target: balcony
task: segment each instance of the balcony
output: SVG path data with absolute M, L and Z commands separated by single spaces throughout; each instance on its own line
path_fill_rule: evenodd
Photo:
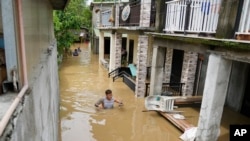
M 114 22 L 114 18 L 112 14 L 112 10 L 108 10 L 101 12 L 101 26 L 104 27 L 111 27 L 112 26 Z
M 120 12 L 119 21 L 119 26 L 143 26 L 139 23 L 144 22 L 149 23 L 149 25 L 147 26 L 151 27 L 155 25 L 156 10 L 155 1 L 151 1 L 151 3 L 141 3 L 140 1 L 136 1 L 134 2 L 127 4 L 129 5 L 121 6 L 120 9 L 119 14 Z M 147 18 L 141 19 L 141 17 L 144 17 L 140 14 L 144 13 L 144 14 L 146 13 L 149 12 L 149 17 Z M 145 7 L 147 7 L 151 8 L 150 11 L 146 8 L 145 10 Z M 142 9 L 141 11 L 141 7 L 144 7 L 143 11 Z M 145 21 L 140 21 L 143 20 Z M 127 10 L 124 10 L 125 9 Z
M 219 11 L 221 4 L 221 0 L 173 0 L 175 1 L 166 2 L 166 18 L 165 27 L 164 31 L 167 32 L 172 33 L 176 32 L 193 33 L 216 33 L 217 26 L 219 15 Z
M 249 0 L 245 0 L 243 6 L 241 14 L 240 24 L 239 25 L 238 32 L 236 32 L 236 34 L 241 35 L 245 35 L 249 36 L 250 34 L 250 20 L 249 16 L 250 10 L 250 2 Z
M 139 26 L 140 22 L 140 12 L 141 6 L 140 2 L 134 2 L 129 4 L 130 9 L 130 13 L 127 18 L 125 16 L 123 19 L 123 14 L 122 16 L 123 11 L 126 6 L 124 6 L 120 7 L 120 12 L 119 25 L 122 26 Z

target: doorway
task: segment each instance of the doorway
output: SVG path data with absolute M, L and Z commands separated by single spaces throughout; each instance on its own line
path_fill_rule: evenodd
M 133 63 L 133 59 L 134 49 L 134 40 L 129 40 L 129 51 L 128 60 L 128 64 L 129 64 Z
M 104 37 L 104 54 L 110 54 L 110 37 Z
M 182 68 L 184 55 L 184 51 L 182 50 L 178 50 L 174 49 L 173 51 L 172 64 L 171 75 L 170 79 L 170 83 L 180 83 L 181 79 L 182 72 Z
M 247 82 L 245 90 L 245 92 L 242 104 L 241 111 L 242 114 L 247 116 L 250 117 L 250 109 L 249 111 L 250 107 L 250 86 L 249 88 L 250 84 L 250 71 L 248 71 Z

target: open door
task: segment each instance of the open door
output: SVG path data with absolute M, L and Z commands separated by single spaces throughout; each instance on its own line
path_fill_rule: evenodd
M 250 86 L 249 88 L 250 84 L 250 72 L 249 70 L 248 77 L 248 78 L 245 90 L 244 98 L 242 103 L 241 112 L 242 114 L 247 116 L 250 117 L 250 109 L 249 111 L 250 107 Z
M 182 69 L 184 54 L 184 51 L 182 50 L 178 50 L 174 49 L 173 51 L 172 64 L 171 75 L 170 79 L 170 83 L 180 83 L 181 79 Z
M 129 64 L 133 63 L 133 59 L 134 49 L 134 40 L 129 40 L 129 49 L 128 60 L 128 64 Z

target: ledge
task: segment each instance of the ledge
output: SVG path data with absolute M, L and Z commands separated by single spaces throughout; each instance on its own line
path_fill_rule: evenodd
M 199 44 L 207 45 L 216 47 L 220 47 L 228 49 L 230 49 L 245 50 L 250 51 L 250 41 L 246 41 L 230 39 L 222 39 L 207 37 L 201 37 L 185 35 L 170 34 L 160 33 L 153 33 L 147 32 L 146 34 L 157 38 L 161 38 L 171 40 L 186 42 L 186 43 Z
M 155 31 L 155 27 L 146 27 L 132 26 L 130 27 L 126 26 L 122 27 L 124 26 L 115 27 L 113 26 L 111 27 L 96 27 L 100 30 L 116 30 L 120 31 L 118 30 L 122 31 L 126 31 L 124 30 L 131 31 L 146 32 L 154 32 Z

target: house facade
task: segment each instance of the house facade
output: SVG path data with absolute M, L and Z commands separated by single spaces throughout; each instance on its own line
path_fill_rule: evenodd
M 9 101 L 10 102 L 4 101 L 0 103 L 1 110 L 0 119 L 0 140 L 3 141 L 9 140 L 14 141 L 23 141 L 58 140 L 59 102 L 59 87 L 57 57 L 57 43 L 54 35 L 53 18 L 53 10 L 63 10 L 69 1 L 65 0 L 26 0 L 6 1 L 2 0 L 0 3 L 1 7 L 0 8 L 1 13 L 0 20 L 0 33 L 2 38 L 3 44 L 2 48 L 4 52 L 4 64 L 0 65 L 6 69 L 5 79 L 1 80 L 1 86 L 3 90 L 0 94 L 0 100 L 13 96 Z
M 150 57 L 148 58 L 148 54 L 152 53 L 152 49 L 151 45 L 152 41 L 145 33 L 147 32 L 151 32 L 155 30 L 155 1 L 141 0 L 143 1 L 113 2 L 113 7 L 108 10 L 101 11 L 101 14 L 99 14 L 99 18 L 101 22 L 97 28 L 99 32 L 99 47 L 98 51 L 100 64 L 103 64 L 108 70 L 110 72 L 114 71 L 118 68 L 122 66 L 128 66 L 129 64 L 137 68 L 135 72 L 133 80 L 129 78 L 130 83 L 135 86 L 131 89 L 135 90 L 135 95 L 138 97 L 144 97 L 145 93 L 145 84 L 147 72 L 145 70 L 150 66 L 151 62 Z M 122 54 L 121 53 L 122 49 L 126 50 L 127 55 L 124 61 L 122 58 Z M 111 11 L 107 17 L 107 11 Z M 110 25 L 110 19 L 112 20 Z M 95 23 L 95 21 L 92 22 Z
M 222 116 L 224 107 L 226 106 L 242 115 L 249 117 L 250 115 L 248 110 L 249 106 L 249 64 L 250 52 L 249 48 L 250 42 L 250 21 L 248 17 L 250 12 L 250 2 L 247 0 L 241 0 L 237 1 L 231 0 L 165 0 L 154 1 L 148 0 L 141 0 L 139 1 L 129 1 L 129 3 L 114 3 L 115 13 L 113 25 L 105 26 L 99 26 L 99 57 L 100 63 L 108 66 L 109 73 L 122 66 L 121 62 L 121 49 L 124 45 L 128 53 L 127 62 L 136 66 L 136 79 L 132 82 L 136 85 L 134 87 L 136 97 L 143 97 L 148 94 L 151 95 L 161 95 L 165 84 L 171 88 L 176 84 L 183 84 L 180 88 L 180 96 L 202 96 L 202 101 L 196 139 L 209 141 L 218 139 Z M 105 36 L 108 32 L 111 36 L 110 51 L 110 55 L 108 60 L 105 59 Z M 126 40 L 126 45 L 121 41 L 124 37 Z M 134 12 L 139 9 L 140 12 Z M 148 80 L 148 73 L 150 76 Z

